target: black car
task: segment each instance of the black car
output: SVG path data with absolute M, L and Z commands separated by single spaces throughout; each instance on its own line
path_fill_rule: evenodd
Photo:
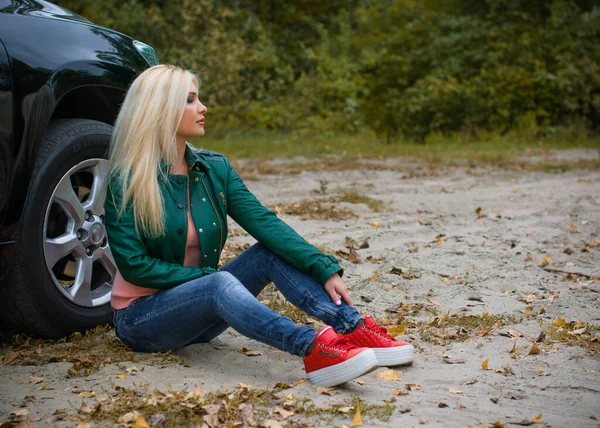
M 106 157 L 114 121 L 126 90 L 135 77 L 144 69 L 158 62 L 155 51 L 150 46 L 115 31 L 95 25 L 86 19 L 51 3 L 39 0 L 0 0 L 0 316 L 4 325 L 16 326 L 19 330 L 45 337 L 60 337 L 109 322 L 111 313 L 110 300 L 112 284 L 116 269 L 106 237 L 103 221 L 103 207 L 108 164 Z

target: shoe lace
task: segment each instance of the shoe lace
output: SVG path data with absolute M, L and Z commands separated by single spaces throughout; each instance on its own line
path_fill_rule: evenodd
M 318 347 L 331 350 L 346 351 L 351 349 L 355 347 L 352 343 L 348 342 L 343 336 L 339 338 L 338 339 L 338 340 L 333 343 L 327 344 L 317 342 L 316 345 Z
M 382 338 L 386 340 L 395 340 L 392 336 L 387 333 L 387 328 L 380 326 L 373 322 L 372 324 L 368 326 L 364 323 L 362 327 L 363 328 Z

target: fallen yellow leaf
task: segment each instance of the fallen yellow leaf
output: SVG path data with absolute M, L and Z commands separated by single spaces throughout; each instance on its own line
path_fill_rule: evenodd
M 126 377 L 126 375 L 124 374 L 120 374 L 116 376 L 116 378 L 121 379 L 125 379 Z
M 487 359 L 483 361 L 481 365 L 482 369 L 487 370 L 489 370 L 489 366 L 488 366 L 490 358 L 487 358 Z
M 335 388 L 330 388 L 318 386 L 316 388 L 318 392 L 319 392 L 322 394 L 331 396 L 335 394 L 334 393 Z
M 383 380 L 403 381 L 402 380 L 394 370 L 386 370 L 388 371 L 383 371 L 376 374 L 376 378 Z
M 388 328 L 388 334 L 391 336 L 395 337 L 400 336 L 405 334 L 405 329 L 406 325 L 404 324 L 403 324 L 399 326 L 395 326 Z
M 564 318 L 560 317 L 552 323 L 554 326 L 559 327 L 566 327 L 566 322 Z
M 203 395 L 202 388 L 200 384 L 194 391 L 190 392 L 185 396 L 185 400 L 188 400 L 192 398 L 201 398 Z
M 486 328 L 480 329 L 477 331 L 477 335 L 482 337 L 485 336 L 492 331 L 493 327 L 490 327 Z
M 375 228 L 379 228 L 380 226 L 380 224 L 376 221 L 372 221 L 370 224 L 371 227 Z
M 149 428 L 149 426 L 147 422 L 144 417 L 140 415 L 136 418 L 134 428 Z
M 552 262 L 552 257 L 548 254 L 547 253 L 541 262 L 540 261 L 540 266 L 544 267 L 548 265 L 548 264 Z
M 119 418 L 118 417 L 118 422 L 122 424 L 126 424 L 135 421 L 140 414 L 136 411 L 135 410 L 127 413 Z
M 363 426 L 362 417 L 361 419 L 360 409 L 357 409 L 357 410 L 351 423 L 349 426 L 350 427 L 354 427 Z
M 284 420 L 296 414 L 292 411 L 288 411 L 279 407 L 278 407 L 274 410 L 282 416 Z
M 532 346 L 527 355 L 531 355 L 538 354 L 540 351 L 540 349 L 536 343 L 533 343 Z
M 542 413 L 539 414 L 531 420 L 534 422 L 538 422 L 540 421 L 542 417 Z
M 482 316 L 486 316 L 489 315 L 489 314 L 486 308 L 484 307 L 482 314 Z

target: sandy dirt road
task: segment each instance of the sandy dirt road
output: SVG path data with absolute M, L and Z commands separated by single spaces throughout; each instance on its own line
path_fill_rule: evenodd
M 232 419 L 260 426 L 350 426 L 359 407 L 363 426 L 424 426 L 439 427 L 505 426 L 600 427 L 600 281 L 600 171 L 574 170 L 558 174 L 484 167 L 445 168 L 433 171 L 402 160 L 379 161 L 380 169 L 360 169 L 247 176 L 246 186 L 309 241 L 340 257 L 355 304 L 363 314 L 371 314 L 415 345 L 416 354 L 413 366 L 380 369 L 325 394 L 305 381 L 302 360 L 228 331 L 210 344 L 194 345 L 176 352 L 182 363 L 161 364 L 138 362 L 105 363 L 90 376 L 67 377 L 73 362 L 56 362 L 36 366 L 19 363 L 19 347 L 4 348 L 0 376 L 0 423 L 33 426 L 104 426 L 133 425 L 137 414 L 123 418 L 139 401 L 172 399 L 173 405 L 201 408 L 201 404 L 189 404 L 178 391 L 231 392 L 214 405 L 221 406 L 216 418 L 205 408 L 198 412 L 200 422 L 225 427 L 223 408 L 241 390 L 267 391 L 268 401 L 250 409 L 253 398 L 246 397 Z M 136 409 L 149 424 L 162 422 L 162 427 L 173 423 L 166 413 L 147 406 Z M 298 215 L 285 214 L 308 199 L 322 203 L 323 219 L 309 210 Z M 384 203 L 374 211 L 365 203 L 338 202 L 341 194 L 353 193 Z M 232 223 L 229 252 L 254 241 Z M 327 210 L 333 207 L 350 211 L 345 219 L 327 220 Z M 558 153 L 554 156 L 598 158 L 597 151 Z M 111 406 L 130 391 L 138 391 L 136 397 L 120 402 L 119 410 L 111 413 Z M 274 291 L 262 299 L 285 306 Z M 369 248 L 356 249 L 365 240 Z M 273 160 L 272 164 L 281 168 L 284 163 Z

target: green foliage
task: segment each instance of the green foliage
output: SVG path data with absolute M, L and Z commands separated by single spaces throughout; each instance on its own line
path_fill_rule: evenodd
M 245 0 L 183 0 L 161 1 L 137 0 L 55 0 L 59 3 L 98 24 L 113 28 L 156 47 L 161 62 L 175 63 L 194 70 L 203 77 L 202 97 L 209 110 L 211 135 L 223 136 L 257 130 L 293 131 L 298 136 L 329 137 L 334 134 L 373 131 L 388 140 L 407 138 L 425 142 L 430 135 L 506 133 L 542 139 L 576 128 L 584 133 L 600 131 L 600 8 L 594 0 L 380 0 L 323 1 Z

